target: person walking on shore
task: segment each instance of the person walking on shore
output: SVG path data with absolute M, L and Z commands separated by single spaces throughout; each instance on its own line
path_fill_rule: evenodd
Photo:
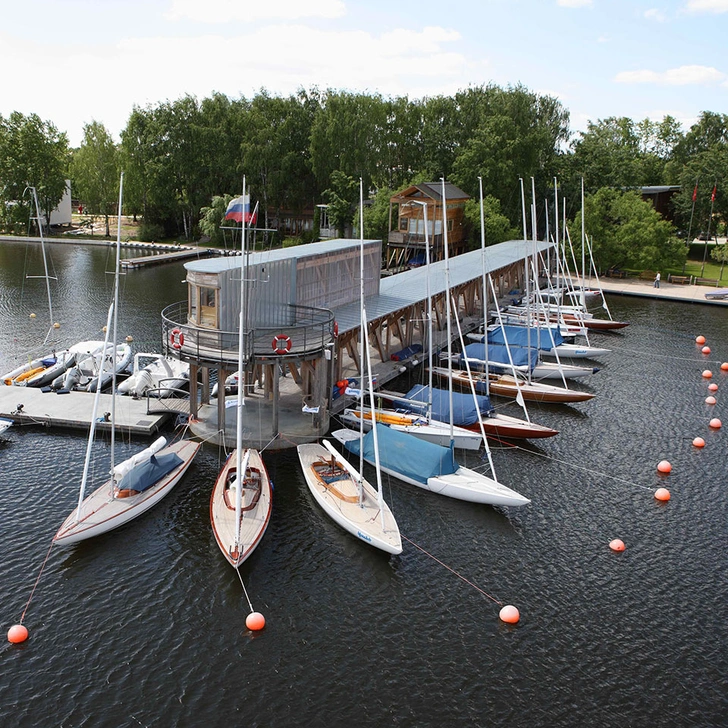
M 656 288 L 660 288 L 660 280 L 661 276 L 659 270 L 656 274 L 653 285 Z

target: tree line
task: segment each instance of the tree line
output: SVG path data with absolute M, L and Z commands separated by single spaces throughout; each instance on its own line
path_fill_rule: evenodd
M 554 97 L 535 93 L 521 85 L 502 88 L 492 84 L 419 100 L 366 93 L 311 89 L 280 97 L 262 90 L 251 99 L 233 99 L 218 93 L 200 100 L 191 96 L 133 109 L 117 145 L 104 125 L 94 120 L 85 125 L 81 146 L 71 150 L 66 134 L 35 114 L 0 116 L 0 226 L 6 231 L 27 231 L 29 213 L 27 185 L 36 186 L 46 217 L 60 200 L 68 177 L 88 212 L 107 216 L 116 210 L 120 169 L 125 171 L 124 212 L 141 220 L 140 235 L 147 238 L 215 236 L 227 200 L 241 191 L 243 173 L 259 206 L 263 227 L 269 227 L 267 215 L 281 210 L 295 214 L 326 202 L 331 224 L 341 229 L 354 218 L 360 176 L 371 199 L 366 209 L 365 235 L 386 240 L 389 196 L 410 184 L 447 178 L 474 198 L 465 213 L 473 245 L 480 244 L 478 190 L 481 179 L 485 197 L 487 244 L 522 235 L 522 199 L 518 178 L 535 183 L 539 237 L 545 236 L 548 214 L 553 233 L 555 217 L 564 213 L 553 209 L 555 179 L 571 225 L 579 224 L 581 179 L 586 188 L 586 222 L 600 266 L 668 267 L 684 258 L 688 228 L 693 236 L 707 228 L 710 215 L 712 232 L 728 219 L 728 115 L 704 112 L 687 132 L 669 115 L 660 122 L 613 117 L 588 123 L 586 131 L 571 133 L 568 110 Z M 681 185 L 681 191 L 673 199 L 676 227 L 666 222 L 634 191 L 645 185 Z

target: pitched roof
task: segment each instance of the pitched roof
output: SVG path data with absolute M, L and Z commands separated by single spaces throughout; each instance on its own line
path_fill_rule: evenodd
M 408 199 L 427 198 L 440 202 L 442 198 L 442 182 L 429 182 L 410 186 L 398 194 L 390 198 L 391 202 L 400 202 Z M 451 183 L 445 182 L 445 195 L 448 200 L 464 200 L 471 199 L 469 195 Z

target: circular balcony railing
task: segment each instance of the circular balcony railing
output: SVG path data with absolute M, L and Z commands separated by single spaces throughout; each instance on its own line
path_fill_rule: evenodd
M 254 358 L 258 360 L 273 359 L 311 357 L 321 353 L 334 339 L 334 315 L 330 310 L 290 304 L 266 311 L 266 325 L 257 325 L 244 332 L 244 355 L 246 359 Z M 169 306 L 162 311 L 162 337 L 165 353 L 206 363 L 238 363 L 239 332 L 206 328 L 188 322 L 188 304 L 186 300 Z

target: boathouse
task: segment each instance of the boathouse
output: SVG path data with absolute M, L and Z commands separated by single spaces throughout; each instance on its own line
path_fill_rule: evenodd
M 188 299 L 170 306 L 162 312 L 165 352 L 190 362 L 192 427 L 202 436 L 234 442 L 233 402 L 212 395 L 212 381 L 222 382 L 238 368 L 238 324 L 240 312 L 240 284 L 245 262 L 245 366 L 241 380 L 246 392 L 246 441 L 255 446 L 287 447 L 322 436 L 328 431 L 330 414 L 352 400 L 332 397 L 334 382 L 360 376 L 360 241 L 340 239 L 241 256 L 197 260 L 186 263 Z M 423 358 L 402 351 L 426 347 L 427 293 L 429 288 L 437 349 L 444 345 L 446 294 L 448 287 L 454 304 L 453 311 L 467 331 L 483 321 L 483 269 L 492 275 L 498 299 L 522 289 L 525 258 L 550 247 L 547 243 L 512 241 L 450 258 L 448 266 L 442 261 L 389 276 L 381 276 L 382 243 L 376 239 L 364 241 L 364 292 L 373 365 L 379 387 Z
M 425 265 L 425 244 L 428 239 L 431 247 L 431 261 L 443 260 L 443 218 L 447 221 L 447 234 L 450 256 L 454 257 L 465 251 L 464 216 L 465 203 L 471 197 L 451 183 L 445 183 L 446 212 L 443 216 L 442 182 L 430 182 L 411 186 L 390 198 L 389 221 L 386 263 L 385 268 L 390 271 Z

